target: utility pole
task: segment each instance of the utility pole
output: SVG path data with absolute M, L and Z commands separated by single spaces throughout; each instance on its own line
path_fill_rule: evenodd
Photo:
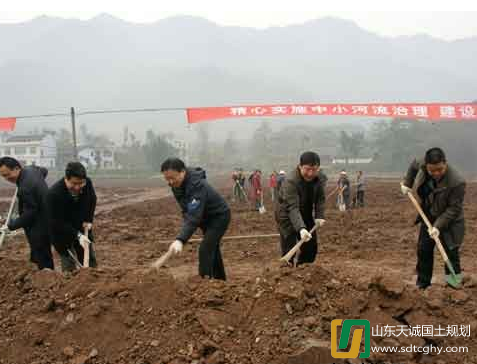
M 78 155 L 77 144 L 76 131 L 75 116 L 75 112 L 74 107 L 71 107 L 71 118 L 72 128 L 73 148 L 73 156 L 75 161 L 78 161 Z

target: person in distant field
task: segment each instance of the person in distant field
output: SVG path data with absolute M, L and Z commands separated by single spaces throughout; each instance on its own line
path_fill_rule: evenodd
M 244 172 L 242 168 L 239 168 L 238 176 L 239 190 L 239 198 L 241 202 L 245 201 L 246 199 L 245 185 L 246 179 Z
M 257 169 L 253 174 L 251 180 L 251 184 L 250 195 L 252 201 L 254 202 L 255 210 L 258 211 L 262 205 L 262 197 L 263 189 L 262 191 L 261 171 Z
M 270 176 L 269 181 L 269 186 L 271 194 L 271 198 L 272 202 L 274 202 L 277 191 L 277 172 L 275 171 L 273 171 Z
M 364 199 L 365 195 L 365 178 L 363 174 L 363 171 L 358 171 L 357 176 L 357 187 L 356 202 L 356 206 L 359 207 L 364 207 L 365 205 Z
M 337 202 L 338 206 L 342 204 L 344 204 L 346 210 L 349 210 L 351 205 L 351 198 L 350 200 L 351 192 L 351 185 L 347 175 L 346 171 L 342 170 L 339 177 L 337 184 L 338 189 Z
M 284 170 L 280 170 L 280 171 L 277 177 L 277 197 L 282 186 L 286 178 L 286 174 Z
M 235 202 L 236 199 L 239 198 L 240 189 L 239 182 L 239 174 L 237 169 L 235 169 L 232 173 L 232 181 L 233 185 L 232 190 L 232 202 Z

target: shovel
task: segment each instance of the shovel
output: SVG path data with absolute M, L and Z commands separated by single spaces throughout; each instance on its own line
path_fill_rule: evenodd
M 330 199 L 328 198 L 331 198 L 339 189 L 339 187 L 337 187 L 331 191 L 326 197 L 326 201 Z
M 158 270 L 161 266 L 162 267 L 171 256 L 173 253 L 173 249 L 172 251 L 171 246 L 165 254 L 164 254 L 154 262 L 151 266 L 151 268 Z
M 261 206 L 259 208 L 259 213 L 262 214 L 266 213 L 266 211 L 265 207 L 263 203 L 263 189 L 261 192 Z
M 248 203 L 248 198 L 246 193 L 244 189 L 240 183 L 241 182 L 235 182 L 239 184 L 238 185 L 242 193 L 245 198 L 245 199 Z
M 346 211 L 346 205 L 343 203 L 342 202 L 343 199 L 341 195 L 340 194 L 339 205 L 339 211 L 344 212 Z
M 5 227 L 10 221 L 10 220 L 16 201 L 18 189 L 17 187 L 14 194 L 12 197 L 9 209 L 5 223 Z M 6 234 L 5 230 L 1 232 L 0 241 L 0 249 L 3 245 Z
M 305 240 L 303 239 L 301 239 L 287 254 L 280 258 L 281 261 L 284 261 L 289 262 L 292 257 L 299 251 L 301 247 L 305 242 Z M 319 224 L 315 224 L 314 226 L 309 232 L 311 235 L 317 229 L 318 225 Z
M 78 269 L 83 268 L 83 266 L 79 261 L 75 254 L 69 249 L 67 249 L 67 251 L 69 255 L 75 264 Z
M 90 261 L 90 243 L 88 243 L 82 246 L 84 250 L 84 256 L 83 267 L 89 267 Z M 89 240 L 89 233 L 90 227 L 88 226 L 86 226 L 84 230 L 84 234 Z
M 434 240 L 443 259 L 451 274 L 448 276 L 447 283 L 454 288 L 458 288 L 462 280 L 457 276 L 453 267 L 451 263 L 439 238 L 440 237 L 433 237 Z M 408 192 L 408 196 L 426 225 L 428 229 L 432 229 L 432 225 L 423 211 L 420 205 L 411 192 Z
M 338 198 L 339 204 L 338 202 L 339 211 L 343 212 L 346 211 L 346 204 L 344 203 L 344 199 L 343 194 L 344 190 L 348 187 L 346 186 L 345 186 L 340 190 Z

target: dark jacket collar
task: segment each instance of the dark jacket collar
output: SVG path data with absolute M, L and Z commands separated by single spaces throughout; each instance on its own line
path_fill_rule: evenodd
M 25 176 L 25 172 L 23 168 L 20 171 L 20 173 L 17 179 L 16 184 L 18 186 L 20 186 L 20 183 L 24 180 Z
M 445 174 L 440 181 L 439 180 L 436 186 L 436 189 L 441 190 L 439 189 L 451 188 L 461 184 L 465 182 L 463 178 L 451 165 L 447 164 L 447 170 Z M 420 167 L 416 178 L 416 182 L 417 188 L 421 186 L 426 180 L 428 176 L 427 170 L 423 160 L 418 162 Z
M 295 170 L 293 176 L 295 177 L 293 178 L 296 182 L 297 183 L 314 183 L 319 181 L 320 179 L 320 171 L 318 174 L 313 180 L 309 181 L 306 181 L 302 176 L 299 167 L 297 166 Z

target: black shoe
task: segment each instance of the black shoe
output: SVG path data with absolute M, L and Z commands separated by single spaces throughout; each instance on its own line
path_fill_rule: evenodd
M 431 283 L 427 283 L 417 282 L 416 285 L 418 288 L 419 289 L 424 290 L 431 286 Z

